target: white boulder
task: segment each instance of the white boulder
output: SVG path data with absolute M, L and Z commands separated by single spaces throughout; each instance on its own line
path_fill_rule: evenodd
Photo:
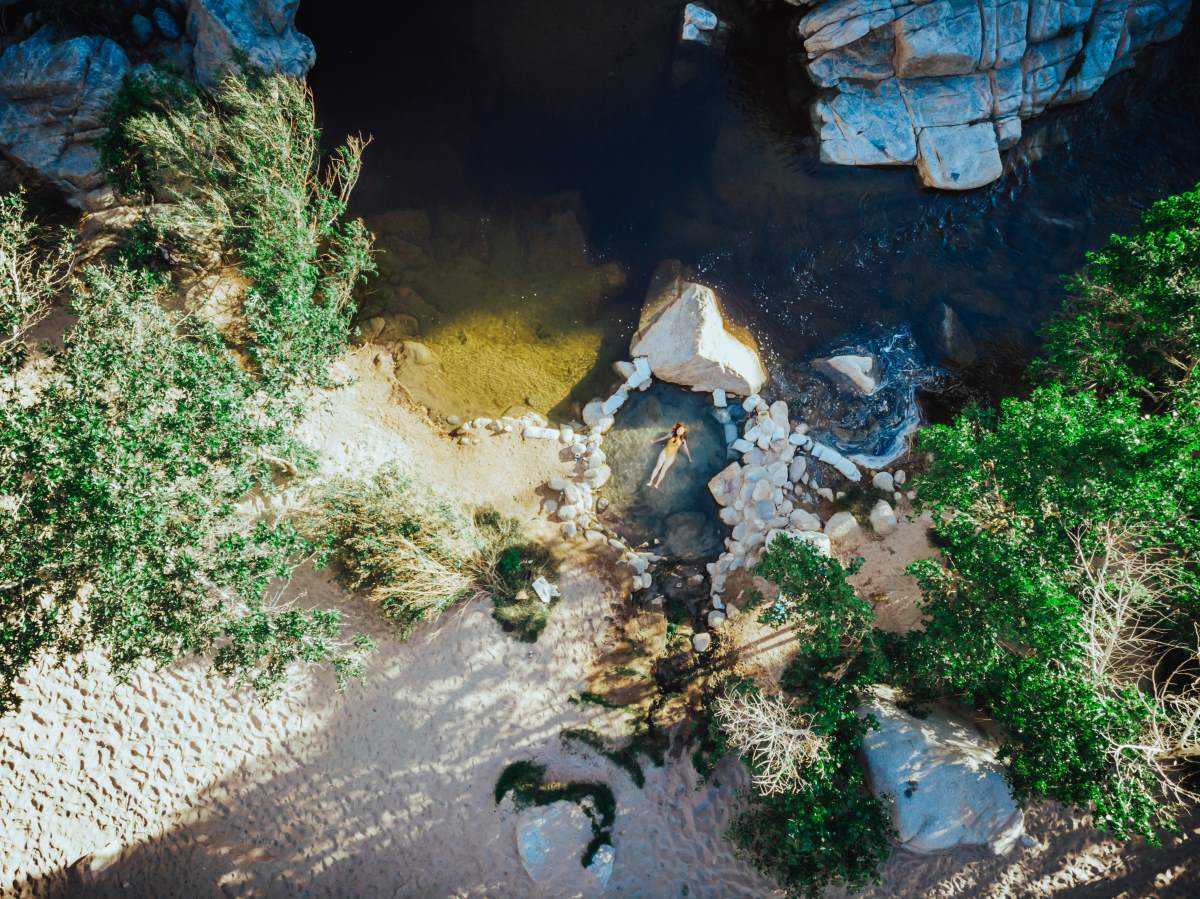
M 1024 834 L 1024 817 L 1011 795 L 993 746 L 969 723 L 937 709 L 921 719 L 914 718 L 885 699 L 875 700 L 859 712 L 873 715 L 881 726 L 865 736 L 862 749 L 873 793 L 893 803 L 893 821 L 902 847 L 917 853 L 930 853 L 961 846 L 987 845 L 996 854 L 1008 853 Z
M 557 895 L 570 895 L 580 892 L 592 894 L 606 887 L 612 872 L 614 854 L 611 846 L 601 847 L 588 867 L 582 867 L 581 861 L 592 836 L 591 822 L 585 812 L 574 802 L 562 800 L 544 806 L 534 806 L 521 811 L 517 820 L 517 846 L 522 865 L 534 882 L 553 884 Z
M 631 347 L 633 356 L 646 356 L 654 376 L 670 382 L 710 392 L 717 389 L 740 395 L 754 394 L 766 381 L 766 371 L 755 347 L 730 332 L 726 327 L 715 293 L 706 286 L 683 280 L 681 267 L 676 261 L 660 264 L 654 276 Z
M 880 471 L 875 474 L 872 479 L 872 485 L 878 490 L 888 493 L 893 492 L 895 483 L 893 476 L 890 472 L 884 471 Z

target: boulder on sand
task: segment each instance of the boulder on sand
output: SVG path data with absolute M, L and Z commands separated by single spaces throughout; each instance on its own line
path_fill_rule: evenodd
M 902 847 L 918 853 L 930 853 L 965 845 L 985 845 L 998 855 L 1009 852 L 1024 833 L 1024 815 L 1013 800 L 993 747 L 973 725 L 937 708 L 919 720 L 884 698 L 878 698 L 859 711 L 874 716 L 881 726 L 865 736 L 862 749 L 873 794 L 893 802 L 893 821 Z
M 681 264 L 673 259 L 659 265 L 655 272 L 631 347 L 632 356 L 646 356 L 654 375 L 662 380 L 709 392 L 720 389 L 728 393 L 743 396 L 756 393 L 766 381 L 766 371 L 755 348 L 730 332 L 726 327 L 716 295 L 710 288 L 684 279 Z
M 571 801 L 561 800 L 545 806 L 535 806 L 521 810 L 517 822 L 517 846 L 521 861 L 532 880 L 539 883 L 553 883 L 559 896 L 579 893 L 593 894 L 606 886 L 612 872 L 614 853 L 611 846 L 601 846 L 588 866 L 583 868 L 581 861 L 592 838 L 591 821 L 579 805 Z

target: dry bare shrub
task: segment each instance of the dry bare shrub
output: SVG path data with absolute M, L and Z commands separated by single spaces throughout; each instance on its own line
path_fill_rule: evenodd
M 1200 627 L 1179 628 L 1177 598 L 1190 589 L 1185 563 L 1164 549 L 1148 548 L 1144 526 L 1108 522 L 1070 534 L 1077 556 L 1075 568 L 1084 589 L 1083 626 L 1087 674 L 1103 693 L 1115 694 L 1123 690 L 1139 696 L 1147 713 L 1147 724 L 1138 743 L 1114 742 L 1108 750 L 1114 766 L 1123 777 L 1134 777 L 1148 767 L 1162 787 L 1168 803 L 1178 805 L 1200 801 L 1200 793 L 1187 785 L 1187 766 L 1200 758 Z
M 713 710 L 722 729 L 731 743 L 752 762 L 754 784 L 762 794 L 770 795 L 796 791 L 804 782 L 806 768 L 816 762 L 826 747 L 826 739 L 813 730 L 811 719 L 793 709 L 782 696 L 768 696 L 758 692 L 727 692 L 714 699 Z

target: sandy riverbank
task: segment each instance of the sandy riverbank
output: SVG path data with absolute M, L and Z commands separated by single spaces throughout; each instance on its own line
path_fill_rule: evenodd
M 542 761 L 553 775 L 605 780 L 617 793 L 616 862 L 607 895 L 636 897 L 770 896 L 772 886 L 740 861 L 723 837 L 744 775 L 736 766 L 723 770 L 719 785 L 700 785 L 685 751 L 659 770 L 649 766 L 644 790 L 601 758 L 562 749 L 560 730 L 590 722 L 600 730 L 618 730 L 620 713 L 571 703 L 612 638 L 612 622 L 625 596 L 612 585 L 606 559 L 575 550 L 557 576 L 564 598 L 537 645 L 521 644 L 501 632 L 484 601 L 458 608 L 402 645 L 390 640 L 366 604 L 344 594 L 326 575 L 302 570 L 295 586 L 311 602 L 342 604 L 354 624 L 381 640 L 364 684 L 338 696 L 325 678 L 298 682 L 265 709 L 208 677 L 204 665 L 188 661 L 117 684 L 94 655 L 90 672 L 75 661 L 58 670 L 44 664 L 24 683 L 24 709 L 0 722 L 0 894 L 10 895 L 192 897 L 202 896 L 531 897 L 573 895 L 558 885 L 534 885 L 519 863 L 512 806 L 493 803 L 492 788 L 503 766 L 522 757 Z M 1033 810 L 1029 829 L 1040 844 L 1003 860 L 967 850 L 931 858 L 899 853 L 885 867 L 883 884 L 868 895 L 880 897 L 1182 897 L 1193 891 L 1200 869 L 1195 838 L 1156 849 L 1107 841 L 1058 809 Z M 315 413 L 304 432 L 340 465 L 366 470 L 392 456 L 417 460 L 430 480 L 451 487 L 468 502 L 494 505 L 536 527 L 537 488 L 557 467 L 556 446 L 506 435 L 464 448 L 436 435 L 419 413 L 403 405 L 387 359 L 368 346 L 351 357 L 343 373 L 358 378 Z M 872 545 L 863 590 L 898 590 L 886 559 L 906 559 L 922 535 L 906 532 L 905 548 Z M 72 863 L 93 853 L 110 865 L 84 879 Z

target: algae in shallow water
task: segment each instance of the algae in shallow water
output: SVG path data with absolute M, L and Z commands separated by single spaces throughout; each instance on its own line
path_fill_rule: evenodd
M 567 203 L 565 208 L 535 209 L 504 215 L 444 213 L 431 217 L 419 211 L 393 212 L 372 221 L 381 249 L 381 285 L 364 303 L 364 319 L 374 314 L 393 321 L 407 315 L 416 319 L 417 334 L 412 337 L 430 352 L 396 340 L 400 379 L 416 399 L 445 414 L 499 414 L 516 405 L 549 411 L 565 402 L 607 354 L 604 346 L 621 328 L 621 311 L 607 302 L 624 288 L 625 274 L 617 263 L 592 264 L 575 210 Z

